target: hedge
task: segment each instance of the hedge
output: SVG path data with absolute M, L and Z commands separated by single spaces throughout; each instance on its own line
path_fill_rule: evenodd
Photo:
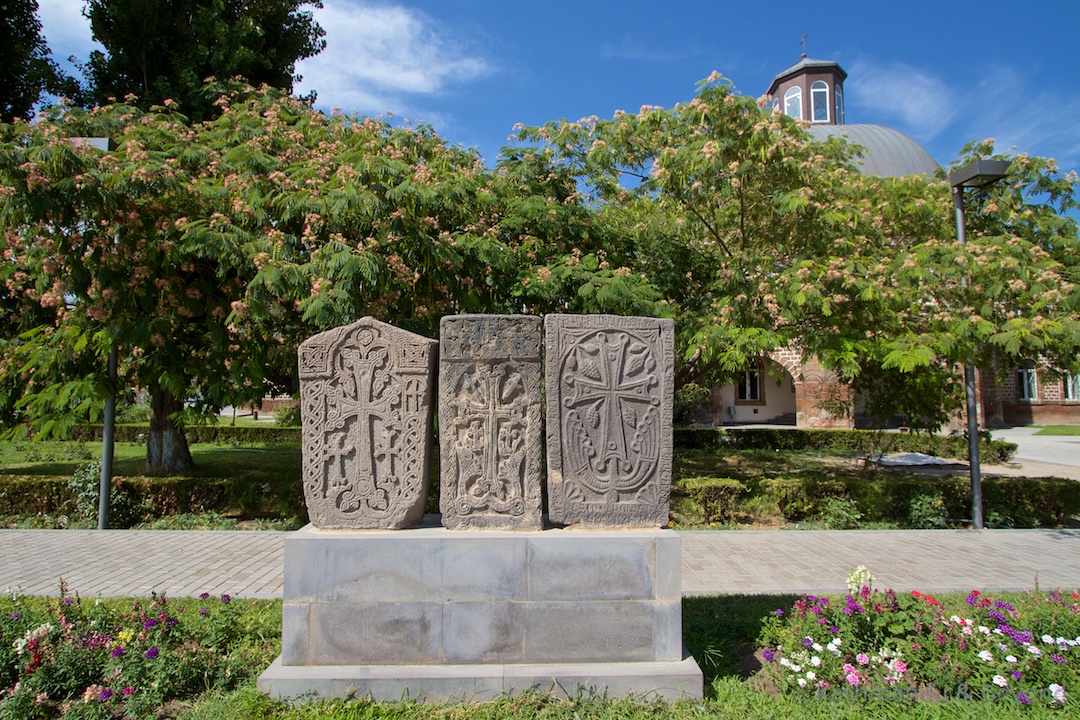
M 234 426 L 228 425 L 208 425 L 204 426 L 190 426 L 183 429 L 189 443 L 250 444 L 298 444 L 302 441 L 300 428 Z M 150 430 L 146 425 L 124 425 L 115 426 L 114 439 L 118 442 L 142 442 Z M 66 440 L 100 441 L 102 436 L 102 425 L 83 425 L 69 430 Z
M 939 457 L 954 458 L 967 458 L 968 444 L 966 437 L 929 434 L 889 433 L 884 436 L 880 432 L 861 430 L 824 430 L 788 428 L 758 428 L 750 429 L 678 427 L 674 429 L 674 446 L 681 449 L 720 450 L 728 449 L 737 450 L 760 449 L 785 450 L 822 450 L 856 452 L 872 452 L 884 440 L 888 440 L 890 452 L 919 452 Z M 989 462 L 1008 462 L 1018 447 L 1007 441 L 982 438 L 980 442 L 980 457 Z

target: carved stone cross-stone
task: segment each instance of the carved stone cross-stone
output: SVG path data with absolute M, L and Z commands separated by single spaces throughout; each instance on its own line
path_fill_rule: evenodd
M 336 328 L 309 338 L 299 347 L 299 370 L 301 385 L 304 491 L 311 523 L 320 528 L 403 528 L 421 521 L 429 485 L 434 370 L 439 343 L 367 317 L 352 325 Z
M 549 516 L 553 523 L 593 526 L 662 526 L 668 523 L 672 457 L 673 371 L 673 324 L 671 320 L 603 315 L 550 315 L 545 318 L 547 367 L 547 437 Z
M 443 525 L 452 529 L 495 528 L 534 530 L 541 529 L 541 460 L 542 456 L 541 381 L 541 321 L 539 317 L 483 315 L 444 316 L 440 329 L 441 342 L 439 408 L 440 428 L 440 503 Z

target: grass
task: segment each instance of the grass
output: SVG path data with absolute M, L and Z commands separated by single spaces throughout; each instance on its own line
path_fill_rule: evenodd
M 1041 428 L 1035 435 L 1052 436 L 1080 436 L 1080 425 L 1049 425 Z

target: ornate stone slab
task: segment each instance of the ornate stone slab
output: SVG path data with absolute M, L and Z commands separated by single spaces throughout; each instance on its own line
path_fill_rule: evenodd
M 404 528 L 422 520 L 429 482 L 434 372 L 439 343 L 367 317 L 351 325 L 333 329 L 309 338 L 299 347 L 299 372 L 301 383 L 304 493 L 312 525 L 322 528 Z
M 674 323 L 670 320 L 602 315 L 550 315 L 545 318 L 547 377 L 547 442 L 549 517 L 553 523 L 569 525 L 647 527 L 668 524 L 672 462 L 673 350 Z
M 538 530 L 542 528 L 541 511 L 542 422 L 541 413 L 541 323 L 540 317 L 484 315 L 444 316 L 440 328 L 440 505 L 443 526 L 453 529 L 493 528 Z

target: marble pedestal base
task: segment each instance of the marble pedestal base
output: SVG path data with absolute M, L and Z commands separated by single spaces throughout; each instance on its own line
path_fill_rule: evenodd
M 276 697 L 368 695 L 376 699 L 479 700 L 532 689 L 564 695 L 586 692 L 678 698 L 702 696 L 702 672 L 681 645 L 681 539 L 671 530 L 450 531 L 437 526 L 438 516 L 429 516 L 424 527 L 404 531 L 303 529 L 286 538 L 282 656 L 259 678 L 258 687 Z

